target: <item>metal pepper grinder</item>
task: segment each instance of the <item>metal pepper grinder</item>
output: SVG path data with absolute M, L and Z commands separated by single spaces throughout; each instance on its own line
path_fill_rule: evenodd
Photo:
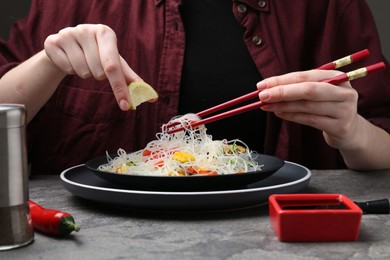
M 0 251 L 20 247 L 28 244 L 33 241 L 34 235 L 29 208 L 28 171 L 27 166 L 26 139 L 26 111 L 24 105 L 14 104 L 0 104 Z

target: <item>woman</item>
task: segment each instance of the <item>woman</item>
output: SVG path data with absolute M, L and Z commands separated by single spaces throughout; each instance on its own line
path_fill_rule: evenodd
M 263 91 L 258 97 L 270 104 L 261 109 L 207 125 L 214 138 L 240 138 L 255 150 L 299 163 L 311 168 L 339 168 L 348 167 L 361 170 L 390 168 L 390 142 L 390 111 L 388 107 L 390 92 L 390 73 L 378 73 L 367 78 L 336 86 L 318 82 L 341 73 L 337 71 L 310 70 L 330 61 L 366 48 L 372 52 L 365 64 L 371 64 L 385 59 L 380 52 L 380 43 L 371 13 L 363 0 L 280 1 L 276 0 L 260 1 L 247 0 L 237 1 L 162 0 L 148 1 L 53 1 L 34 0 L 28 17 L 18 22 L 11 32 L 10 41 L 0 43 L 0 102 L 25 103 L 28 111 L 28 148 L 32 174 L 54 174 L 106 152 L 115 153 L 119 147 L 131 151 L 143 148 L 155 135 L 163 124 L 175 115 L 198 111 L 254 90 L 256 86 Z M 141 105 L 135 112 L 127 111 L 131 102 L 127 89 L 127 83 L 143 80 L 151 84 L 160 95 L 157 103 Z M 348 71 L 364 65 L 358 63 L 347 67 Z

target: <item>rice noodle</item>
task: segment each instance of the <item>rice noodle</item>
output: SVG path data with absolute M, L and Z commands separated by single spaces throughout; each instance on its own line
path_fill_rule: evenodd
M 128 154 L 125 150 L 119 149 L 115 158 L 111 158 L 107 153 L 108 164 L 99 166 L 98 170 L 112 172 L 117 172 L 134 175 L 141 175 L 174 176 L 189 175 L 188 168 L 204 169 L 217 172 L 218 175 L 227 174 L 242 173 L 250 171 L 257 171 L 261 170 L 261 166 L 256 161 L 257 154 L 249 149 L 247 145 L 238 139 L 230 140 L 212 140 L 212 136 L 207 134 L 205 125 L 199 126 L 194 129 L 190 126 L 190 122 L 199 120 L 198 116 L 194 114 L 188 114 L 173 118 L 167 124 L 162 126 L 162 131 L 156 135 L 157 139 L 148 143 L 145 149 Z M 191 155 L 196 159 L 182 162 L 176 160 L 173 155 L 178 151 Z M 186 130 L 171 134 L 167 133 L 167 125 L 177 123 L 176 127 L 182 126 Z M 228 147 L 236 147 L 236 145 L 244 147 L 246 151 L 237 151 Z

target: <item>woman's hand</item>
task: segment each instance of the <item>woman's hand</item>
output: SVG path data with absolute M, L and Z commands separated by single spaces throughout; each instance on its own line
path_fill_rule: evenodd
M 141 80 L 139 76 L 134 72 L 120 55 L 117 46 L 117 38 L 115 32 L 107 26 L 99 24 L 83 24 L 75 27 L 71 27 L 60 30 L 57 34 L 50 35 L 44 43 L 44 47 L 46 54 L 55 65 L 64 73 L 70 75 L 76 74 L 83 79 L 93 77 L 98 80 L 108 79 L 118 104 L 123 111 L 128 111 L 131 101 L 127 85 L 131 82 Z
M 296 72 L 280 76 L 273 77 L 263 80 L 256 85 L 260 91 L 259 98 L 268 104 L 262 107 L 263 110 L 273 112 L 280 118 L 302 124 L 314 127 L 322 131 L 326 142 L 332 147 L 338 149 L 342 155 L 347 166 L 352 169 L 359 170 L 390 169 L 390 135 L 382 129 L 372 124 L 357 113 L 358 92 L 352 88 L 350 83 L 346 82 L 336 86 L 328 83 L 324 83 L 319 81 L 331 78 L 342 73 L 337 71 L 312 70 L 303 72 Z
M 330 71 L 310 70 L 312 71 L 290 73 L 282 76 L 273 77 L 263 80 L 257 84 L 258 89 L 263 91 L 259 95 L 260 99 L 268 104 L 261 109 L 272 112 L 280 118 L 313 127 L 323 131 L 326 142 L 331 146 L 338 149 L 349 149 L 356 145 L 359 137 L 359 123 L 361 119 L 357 112 L 357 105 L 358 95 L 355 89 L 352 88 L 350 83 L 346 82 L 337 86 L 319 81 L 331 78 L 341 73 L 337 71 Z

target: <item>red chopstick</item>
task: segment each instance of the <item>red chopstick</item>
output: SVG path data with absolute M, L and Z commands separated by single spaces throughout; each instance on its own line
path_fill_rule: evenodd
M 345 73 L 339 75 L 333 78 L 326 80 L 320 81 L 336 85 L 340 84 L 347 81 L 352 81 L 352 80 L 366 76 L 371 73 L 380 71 L 385 70 L 386 66 L 384 62 L 381 62 L 371 65 Z
M 367 48 L 363 50 L 328 63 L 321 66 L 316 69 L 330 70 L 339 68 L 345 66 L 362 59 L 368 56 L 370 53 Z M 260 93 L 259 89 L 254 91 L 247 94 L 231 100 L 220 104 L 202 111 L 197 113 L 198 117 L 203 117 L 221 110 L 234 105 L 256 97 Z M 178 124 L 173 123 L 166 126 L 168 128 Z
M 350 64 L 357 61 L 362 59 L 368 56 L 370 53 L 367 48 L 363 50 L 344 57 L 328 63 L 321 66 L 316 69 L 327 70 L 332 70 L 337 69 Z
M 371 65 L 345 73 L 339 75 L 330 79 L 325 80 L 321 81 L 326 83 L 333 84 L 337 85 L 347 81 L 351 81 L 365 76 L 376 72 L 384 70 L 386 66 L 384 62 L 380 62 L 375 64 Z M 266 102 L 259 101 L 231 110 L 203 119 L 197 121 L 191 122 L 191 127 L 193 128 L 200 125 L 210 123 L 216 121 L 255 109 L 260 107 L 266 105 Z M 237 104 L 237 100 L 243 101 L 249 99 L 248 96 L 255 97 L 254 92 L 250 93 L 217 106 L 215 107 L 219 107 L 224 104 L 224 108 L 229 107 L 225 104 L 230 104 L 232 105 Z M 167 131 L 168 134 L 172 134 L 184 130 L 183 126 L 177 128 L 173 128 Z M 167 129 L 176 125 L 172 124 L 168 126 L 167 125 Z M 206 110 L 201 112 L 203 115 Z M 196 114 L 199 115 L 200 113 Z M 258 91 L 255 92 L 258 93 Z
M 337 69 L 367 57 L 371 53 L 367 50 L 369 49 L 365 49 L 352 54 L 336 60 L 323 65 L 315 69 L 319 69 L 328 70 Z M 231 100 L 220 104 L 202 111 L 197 113 L 198 117 L 203 117 L 221 110 L 234 105 L 254 98 L 259 94 L 260 90 L 255 90 L 255 91 Z M 164 126 L 168 129 L 179 124 L 180 123 L 171 123 Z

